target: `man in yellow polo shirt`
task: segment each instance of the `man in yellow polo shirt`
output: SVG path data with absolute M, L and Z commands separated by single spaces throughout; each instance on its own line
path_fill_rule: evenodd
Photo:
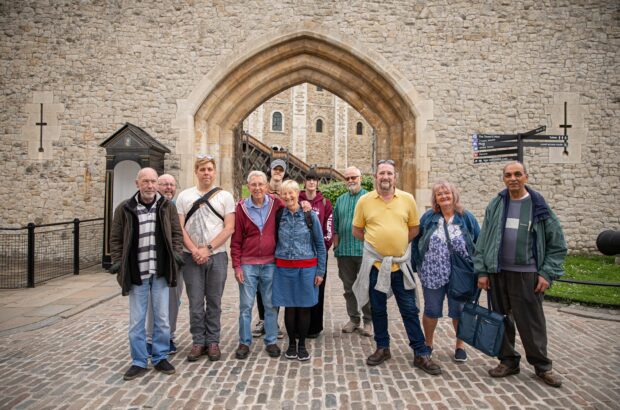
M 377 349 L 367 360 L 367 364 L 372 366 L 377 365 L 390 358 L 387 305 L 387 299 L 393 293 L 396 299 L 410 343 L 415 355 L 413 365 L 434 376 L 441 373 L 441 367 L 430 358 L 431 352 L 426 343 L 419 319 L 419 309 L 416 304 L 415 283 L 410 263 L 410 242 L 417 235 L 419 228 L 419 216 L 413 195 L 395 188 L 397 173 L 394 161 L 381 159 L 378 163 L 375 179 L 375 190 L 362 196 L 357 203 L 353 219 L 353 235 L 364 242 L 362 265 L 356 281 L 353 287 L 359 306 L 363 306 L 370 300 Z

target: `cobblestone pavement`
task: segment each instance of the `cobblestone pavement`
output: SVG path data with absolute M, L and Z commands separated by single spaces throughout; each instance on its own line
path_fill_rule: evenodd
M 521 374 L 500 380 L 492 379 L 485 372 L 497 362 L 468 348 L 469 360 L 461 365 L 452 362 L 453 334 L 448 318 L 441 320 L 437 331 L 434 357 L 443 366 L 443 374 L 433 378 L 412 366 L 413 354 L 407 345 L 405 333 L 393 299 L 389 300 L 392 343 L 392 359 L 376 367 L 366 366 L 365 357 L 374 351 L 374 340 L 355 334 L 344 334 L 339 330 L 346 320 L 342 286 L 335 269 L 335 262 L 332 258 L 328 274 L 324 333 L 320 338 L 308 341 L 312 359 L 305 363 L 267 356 L 262 341 L 255 340 L 248 360 L 236 360 L 233 353 L 237 345 L 238 289 L 231 271 L 227 282 L 223 304 L 222 361 L 211 362 L 205 357 L 194 363 L 185 361 L 192 344 L 188 329 L 187 300 L 184 299 L 178 326 L 180 330 L 179 352 L 170 359 L 177 369 L 176 375 L 166 376 L 151 369 L 144 377 L 128 382 L 121 378 L 130 363 L 127 338 L 128 306 L 127 298 L 119 296 L 69 318 L 37 330 L 20 332 L 0 337 L 0 409 L 25 409 L 65 408 L 69 409 L 166 408 L 267 408 L 271 409 L 370 408 L 440 408 L 496 409 L 505 408 L 584 408 L 589 409 L 620 408 L 620 323 L 581 317 L 559 312 L 559 305 L 545 304 L 550 338 L 549 353 L 565 382 L 560 390 L 543 385 L 523 359 Z

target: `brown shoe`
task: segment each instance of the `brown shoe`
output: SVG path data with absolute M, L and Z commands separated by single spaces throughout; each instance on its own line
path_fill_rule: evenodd
M 360 335 L 364 336 L 369 337 L 373 335 L 372 326 L 372 324 L 370 323 L 364 323 L 362 327 L 361 325 L 357 330 Z
M 206 351 L 206 349 L 204 345 L 194 344 L 190 352 L 187 357 L 187 361 L 193 362 L 198 360 L 200 356 L 204 355 Z
M 208 346 L 207 351 L 207 355 L 210 361 L 216 361 L 220 359 L 221 358 L 221 354 L 218 343 L 210 343 Z
M 236 358 L 239 359 L 245 359 L 248 357 L 250 350 L 249 346 L 244 344 L 239 344 L 239 345 L 235 353 Z
M 387 360 L 391 358 L 390 348 L 377 348 L 377 349 L 372 355 L 367 358 L 367 365 L 374 366 L 378 365 Z
M 540 378 L 547 384 L 553 387 L 557 387 L 557 388 L 561 387 L 562 383 L 560 376 L 555 373 L 551 370 L 547 371 L 536 371 L 536 375 Z
M 275 358 L 280 357 L 281 353 L 281 349 L 279 348 L 277 344 L 273 343 L 275 344 L 271 344 L 267 345 L 265 349 L 270 357 L 274 357 Z
M 517 367 L 510 367 L 502 363 L 500 363 L 497 367 L 492 369 L 488 370 L 488 374 L 492 377 L 497 378 L 506 377 L 512 375 L 514 375 L 520 373 L 520 369 L 517 365 Z
M 441 374 L 441 367 L 431 359 L 430 355 L 425 356 L 416 356 L 413 362 L 414 366 L 419 368 L 429 374 L 433 375 L 437 375 Z

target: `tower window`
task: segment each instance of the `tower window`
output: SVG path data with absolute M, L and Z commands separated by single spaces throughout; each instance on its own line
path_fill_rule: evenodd
M 323 120 L 321 119 L 317 119 L 316 124 L 316 132 L 318 133 L 322 133 L 323 131 Z
M 283 117 L 281 112 L 276 111 L 272 114 L 271 131 L 277 131 L 279 132 L 283 131 Z
M 356 134 L 359 135 L 363 135 L 363 126 L 362 122 L 357 122 L 356 127 Z

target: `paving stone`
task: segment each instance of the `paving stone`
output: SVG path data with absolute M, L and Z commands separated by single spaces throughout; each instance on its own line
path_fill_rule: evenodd
M 130 362 L 127 340 L 127 299 L 119 296 L 69 318 L 39 329 L 0 336 L 0 407 L 32 409 L 51 408 L 125 408 L 255 408 L 259 409 L 334 408 L 435 408 L 481 408 L 612 408 L 620 399 L 617 353 L 610 351 L 620 338 L 618 323 L 568 315 L 546 305 L 551 353 L 556 371 L 564 377 L 564 387 L 554 390 L 540 382 L 524 359 L 521 374 L 504 379 L 491 379 L 486 372 L 498 362 L 469 348 L 470 361 L 462 364 L 452 363 L 453 331 L 449 320 L 440 320 L 437 330 L 435 355 L 445 371 L 441 376 L 434 377 L 412 367 L 412 355 L 395 303 L 390 299 L 389 309 L 393 359 L 379 366 L 368 367 L 364 358 L 375 350 L 372 339 L 342 334 L 340 328 L 347 318 L 341 283 L 336 279 L 327 282 L 324 332 L 321 338 L 307 341 L 314 359 L 304 363 L 283 358 L 272 359 L 265 355 L 262 348 L 255 347 L 246 361 L 238 361 L 233 356 L 238 340 L 237 322 L 238 289 L 234 281 L 227 281 L 223 303 L 228 313 L 222 317 L 222 361 L 210 362 L 206 357 L 194 363 L 186 362 L 186 356 L 191 348 L 187 310 L 182 310 L 178 323 L 180 352 L 170 358 L 178 373 L 170 377 L 151 370 L 141 378 L 128 382 L 121 379 Z M 333 263 L 328 274 L 338 278 Z M 593 364 L 597 369 L 596 374 L 591 371 Z M 182 306 L 188 308 L 184 298 Z

